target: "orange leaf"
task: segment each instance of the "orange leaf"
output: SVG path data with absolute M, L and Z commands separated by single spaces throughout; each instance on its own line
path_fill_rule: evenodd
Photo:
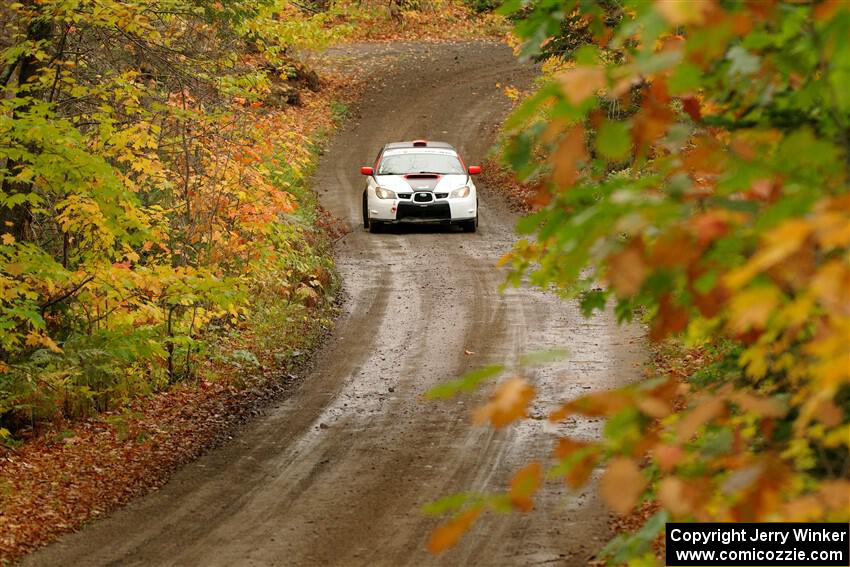
M 663 472 L 671 472 L 676 466 L 685 456 L 684 450 L 679 445 L 667 445 L 665 444 L 656 446 L 653 450 L 653 452 L 655 459 L 658 463 L 659 469 Z
M 828 427 L 837 427 L 843 422 L 843 411 L 830 400 L 825 400 L 819 404 L 816 414 L 816 419 Z
M 814 7 L 813 14 L 816 20 L 821 21 L 825 21 L 831 19 L 842 7 L 846 6 L 845 0 L 823 0 Z
M 533 508 L 533 503 L 532 496 L 536 493 L 540 486 L 542 481 L 542 466 L 540 462 L 535 461 L 518 471 L 511 480 L 509 495 L 513 506 L 524 512 L 530 512 Z
M 598 453 L 591 452 L 572 465 L 565 478 L 565 482 L 573 489 L 578 489 L 586 483 L 590 477 L 595 467 L 599 457 Z
M 686 97 L 682 99 L 683 109 L 695 122 L 700 122 L 702 118 L 701 114 L 699 101 L 694 97 Z
M 563 405 L 549 415 L 549 420 L 553 422 L 560 421 L 572 414 L 578 414 L 590 417 L 610 416 L 622 410 L 631 404 L 632 396 L 623 391 L 608 391 L 589 394 Z
M 558 79 L 567 98 L 574 105 L 578 105 L 588 98 L 594 95 L 597 91 L 605 86 L 605 76 L 603 68 L 592 66 L 579 66 L 565 71 L 558 75 Z
M 578 162 L 586 159 L 587 155 L 586 151 L 584 127 L 580 124 L 572 127 L 562 141 L 552 157 L 553 163 L 553 171 L 552 178 L 556 185 L 563 188 L 572 186 L 578 178 Z
M 711 11 L 714 7 L 714 3 L 710 0 L 657 0 L 655 3 L 656 10 L 672 25 L 676 26 L 692 24 L 700 24 L 705 21 L 707 13 Z
M 819 490 L 819 496 L 825 504 L 827 508 L 846 511 L 848 499 L 850 499 L 850 481 L 842 480 L 828 480 L 823 482 Z
M 742 409 L 759 417 L 768 417 L 779 418 L 784 416 L 786 412 L 782 406 L 774 400 L 767 398 L 761 397 L 745 392 L 736 392 L 730 396 L 730 400 L 739 405 Z
M 590 445 L 588 443 L 567 438 L 560 438 L 554 452 L 557 459 L 564 459 L 575 452 Z
M 658 499 L 661 505 L 668 510 L 675 516 L 686 516 L 691 510 L 690 504 L 685 495 L 685 483 L 679 477 L 666 477 L 659 483 L 658 492 Z
M 677 437 L 679 442 L 686 442 L 693 436 L 700 427 L 721 414 L 725 409 L 723 399 L 719 397 L 711 397 L 693 410 L 683 419 L 679 422 L 678 426 Z
M 672 267 L 686 265 L 688 264 L 699 255 L 699 249 L 693 245 L 693 239 L 691 235 L 680 228 L 674 228 L 669 231 L 659 236 L 653 244 L 650 257 L 651 265 L 658 267 Z
M 784 521 L 804 522 L 805 521 L 814 521 L 823 514 L 824 510 L 823 506 L 819 499 L 813 495 L 808 495 L 789 501 L 784 505 L 782 513 Z
M 665 417 L 671 413 L 671 406 L 666 402 L 654 397 L 644 397 L 639 400 L 637 404 L 638 408 L 645 414 L 656 419 L 660 419 Z
M 688 323 L 689 319 L 688 312 L 683 308 L 676 305 L 672 302 L 671 296 L 669 293 L 662 296 L 659 305 L 659 310 L 650 333 L 650 340 L 657 342 L 663 339 L 669 335 L 684 330 Z
M 535 395 L 535 389 L 522 378 L 512 378 L 499 385 L 487 404 L 478 408 L 474 414 L 474 423 L 482 423 L 489 420 L 495 428 L 503 427 L 516 420 L 525 417 L 528 405 Z
M 642 241 L 635 240 L 627 248 L 608 257 L 608 263 L 607 278 L 619 296 L 630 296 L 636 294 L 640 289 L 648 273 L 647 266 L 644 257 Z
M 647 484 L 647 480 L 642 474 L 636 463 L 629 458 L 619 457 L 612 460 L 601 479 L 600 491 L 603 498 L 610 507 L 620 514 L 626 514 L 634 507 Z
M 641 109 L 634 117 L 632 121 L 632 136 L 635 147 L 642 151 L 666 133 L 669 125 L 674 120 L 675 116 L 669 105 L 669 97 L 664 79 L 660 77 L 655 77 L 649 89 L 645 91 Z
M 469 530 L 482 511 L 481 506 L 470 509 L 461 513 L 451 520 L 439 526 L 432 531 L 427 547 L 428 551 L 434 554 L 437 554 L 456 545 L 462 535 Z

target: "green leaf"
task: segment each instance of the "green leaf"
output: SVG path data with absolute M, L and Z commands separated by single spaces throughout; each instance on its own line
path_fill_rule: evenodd
M 423 507 L 423 512 L 428 515 L 441 515 L 451 511 L 461 509 L 471 503 L 478 503 L 485 497 L 480 494 L 472 492 L 464 492 L 449 495 L 441 498 L 435 501 L 426 503 Z
M 505 366 L 501 364 L 494 364 L 470 371 L 457 379 L 437 386 L 428 391 L 425 395 L 426 399 L 432 400 L 452 397 L 460 392 L 473 390 L 483 381 L 501 374 L 505 370 Z
M 653 541 L 664 529 L 669 517 L 665 510 L 661 510 L 650 517 L 640 529 L 633 534 L 622 534 L 610 541 L 601 551 L 601 556 L 610 559 L 613 564 L 621 564 L 648 551 Z
M 599 153 L 610 160 L 615 161 L 621 161 L 628 155 L 631 149 L 631 138 L 629 134 L 629 124 L 625 122 L 607 120 L 603 123 L 596 135 L 596 148 Z
M 671 94 L 678 95 L 688 93 L 697 90 L 701 83 L 702 73 L 699 67 L 689 62 L 682 62 L 673 72 L 669 78 L 667 83 Z
M 566 349 L 558 348 L 554 348 L 525 354 L 520 357 L 519 364 L 523 366 L 527 366 L 540 365 L 562 360 L 567 357 L 569 353 Z
M 603 311 L 607 303 L 607 299 L 608 293 L 604 290 L 598 289 L 600 290 L 590 290 L 582 293 L 579 300 L 583 316 L 588 318 L 592 316 L 595 311 Z

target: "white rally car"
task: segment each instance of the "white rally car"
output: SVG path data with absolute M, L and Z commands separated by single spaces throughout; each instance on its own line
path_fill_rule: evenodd
M 368 180 L 362 198 L 363 227 L 377 233 L 384 224 L 407 223 L 439 223 L 460 225 L 466 232 L 474 232 L 478 224 L 478 207 L 477 192 L 471 176 L 480 173 L 480 166 L 471 166 L 467 168 L 458 152 L 448 143 L 420 140 L 386 144 L 378 154 L 374 167 L 362 167 L 361 172 Z

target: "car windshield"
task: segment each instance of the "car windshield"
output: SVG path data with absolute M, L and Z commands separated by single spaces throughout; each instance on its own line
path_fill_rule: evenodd
M 401 175 L 415 173 L 454 174 L 463 174 L 464 170 L 458 158 L 454 155 L 439 153 L 402 153 L 382 156 L 377 175 Z

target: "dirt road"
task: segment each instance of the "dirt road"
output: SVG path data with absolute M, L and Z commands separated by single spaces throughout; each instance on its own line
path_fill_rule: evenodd
M 424 402 L 420 396 L 433 385 L 487 362 L 513 360 L 519 353 L 565 345 L 572 353 L 567 360 L 538 370 L 531 376 L 541 393 L 532 413 L 539 416 L 557 400 L 622 383 L 635 376 L 641 358 L 640 329 L 618 329 L 608 316 L 586 323 L 576 308 L 542 292 L 526 289 L 497 292 L 504 275 L 493 264 L 512 245 L 514 219 L 493 191 L 482 188 L 480 231 L 474 235 L 434 228 L 372 235 L 359 228 L 361 179 L 357 168 L 370 163 L 384 141 L 424 137 L 456 143 L 471 164 L 480 162 L 509 106 L 502 89 L 506 85 L 528 86 L 531 70 L 516 63 L 509 49 L 491 42 L 448 45 L 352 46 L 332 54 L 369 69 L 375 80 L 348 126 L 331 142 L 314 181 L 325 205 L 355 229 L 338 244 L 337 254 L 347 299 L 336 332 L 318 356 L 316 365 L 292 396 L 227 444 L 181 470 L 163 489 L 27 558 L 25 565 L 58 566 L 269 566 L 584 565 L 607 538 L 606 514 L 593 493 L 571 494 L 558 483 L 547 485 L 533 514 L 486 515 L 457 548 L 435 559 L 423 549 L 436 519 L 421 514 L 422 504 L 458 490 L 502 490 L 513 471 L 533 457 L 549 454 L 554 426 L 536 419 L 502 432 L 470 426 L 469 411 L 487 392 L 443 402 Z M 576 437 L 597 435 L 600 423 L 573 421 L 561 427 Z

